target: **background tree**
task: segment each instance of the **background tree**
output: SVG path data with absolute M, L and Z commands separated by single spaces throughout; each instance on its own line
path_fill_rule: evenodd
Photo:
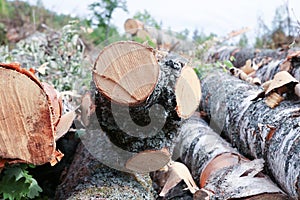
M 147 10 L 142 11 L 144 12 L 140 12 L 140 11 L 136 13 L 133 17 L 133 18 L 138 20 L 151 27 L 155 27 L 157 29 L 161 29 L 162 23 L 163 22 L 158 23 L 157 20 L 156 21 Z
M 101 1 L 93 3 L 89 5 L 89 9 L 93 12 L 91 19 L 89 21 L 90 25 L 95 25 L 99 28 L 105 31 L 105 36 L 104 40 L 108 41 L 107 40 L 110 35 L 109 36 L 110 30 L 110 24 L 112 17 L 113 12 L 118 8 L 122 9 L 123 11 L 127 12 L 127 9 L 126 0 L 101 0 Z
M 295 42 L 299 42 L 299 33 L 298 35 L 299 26 L 296 22 L 296 20 L 293 20 L 290 14 L 290 9 L 288 4 L 288 0 L 284 4 L 276 8 L 275 14 L 272 21 L 272 25 L 270 27 L 266 25 L 264 21 L 261 16 L 258 19 L 258 32 L 256 36 L 255 47 L 258 48 L 277 48 L 286 46 L 291 44 Z

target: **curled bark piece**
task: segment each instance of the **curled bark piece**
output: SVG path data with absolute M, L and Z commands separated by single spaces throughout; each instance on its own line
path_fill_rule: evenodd
M 266 93 L 267 96 L 271 91 L 278 90 L 290 84 L 294 87 L 298 82 L 296 79 L 287 72 L 285 71 L 281 71 L 276 74 L 275 74 L 274 78 L 268 87 L 268 88 L 265 93 Z M 285 90 L 281 90 L 280 93 L 282 93 L 286 92 L 286 88 Z
M 167 178 L 163 188 L 160 193 L 159 196 L 160 196 L 164 197 L 169 191 L 171 189 L 177 185 L 182 179 L 187 186 L 187 189 L 193 194 L 199 189 L 195 182 L 194 181 L 188 169 L 183 163 L 172 161 L 167 165 Z

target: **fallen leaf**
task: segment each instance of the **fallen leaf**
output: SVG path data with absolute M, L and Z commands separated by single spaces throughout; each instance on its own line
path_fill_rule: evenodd
M 192 194 L 193 194 L 199 189 L 193 179 L 188 169 L 183 163 L 172 161 L 168 164 L 168 171 L 169 175 L 165 184 L 161 192 L 160 192 L 159 196 L 163 197 L 168 193 L 170 189 L 174 188 L 181 180 L 183 180 Z

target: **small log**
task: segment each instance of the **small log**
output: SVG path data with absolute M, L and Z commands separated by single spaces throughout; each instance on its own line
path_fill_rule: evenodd
M 159 30 L 154 27 L 150 27 L 145 25 L 141 22 L 135 19 L 127 19 L 124 24 L 125 32 L 130 34 L 130 35 L 134 37 L 135 36 L 140 38 L 144 40 L 149 40 L 149 38 L 152 42 L 156 43 L 158 48 L 161 49 L 169 51 L 188 54 L 189 55 L 193 53 L 196 46 L 192 41 L 179 39 L 174 35 L 177 33 L 171 33 L 167 31 Z
M 131 174 L 115 170 L 104 165 L 92 155 L 89 152 L 81 142 L 77 148 L 72 164 L 63 178 L 61 183 L 56 190 L 55 199 L 130 199 L 155 199 L 155 193 L 152 187 L 152 182 L 148 174 L 143 175 L 139 174 Z
M 206 122 L 197 116 L 193 116 L 185 121 L 181 127 L 179 136 L 179 140 L 175 148 L 177 151 L 175 156 L 179 156 L 182 161 L 190 168 L 194 177 L 199 183 L 201 190 L 194 194 L 194 199 L 197 199 L 198 193 L 209 191 L 210 199 L 245 199 L 265 199 L 267 195 L 269 199 L 287 199 L 286 194 L 279 189 L 270 179 L 261 172 L 263 169 L 263 159 L 250 161 L 237 152 L 229 143 L 224 140 L 208 126 Z
M 121 169 L 123 166 L 134 169 L 128 166 L 135 166 L 135 162 L 140 159 L 145 159 L 145 154 L 150 152 L 154 155 L 160 155 L 160 160 L 156 159 L 156 167 L 151 167 L 146 163 L 138 163 L 140 170 L 135 167 L 133 168 L 141 172 L 157 170 L 165 165 L 169 160 L 169 156 L 163 152 L 168 151 L 171 155 L 173 142 L 176 137 L 178 128 L 182 119 L 191 116 L 198 106 L 201 94 L 200 83 L 195 73 L 192 68 L 188 66 L 177 56 L 173 56 L 169 55 L 158 62 L 154 54 L 153 49 L 135 42 L 117 42 L 107 47 L 100 53 L 95 65 L 93 73 L 93 79 L 96 85 L 92 87 L 93 100 L 95 98 L 95 109 L 99 123 L 92 123 L 88 129 L 88 134 L 95 134 L 95 130 L 99 130 L 98 133 L 105 132 L 110 142 L 123 150 L 131 153 L 140 154 L 138 159 L 130 159 L 127 164 L 121 164 Z M 151 161 L 150 156 L 147 162 Z
M 126 20 L 124 24 L 124 28 L 126 33 L 128 33 L 132 35 L 134 35 L 139 31 L 137 30 L 141 30 L 144 29 L 144 25 L 141 21 L 134 19 L 129 18 L 129 19 Z
M 201 103 L 201 108 L 206 111 L 211 121 L 212 127 L 216 130 L 223 133 L 226 138 L 245 155 L 254 158 L 264 158 L 266 164 L 265 166 L 266 170 L 283 189 L 293 198 L 298 199 L 300 195 L 300 162 L 299 149 L 300 145 L 299 122 L 300 122 L 298 101 L 292 98 L 287 98 L 276 107 L 272 109 L 265 104 L 265 100 L 259 97 L 262 91 L 260 87 L 254 86 L 224 73 L 214 73 L 206 77 L 202 82 L 203 101 Z
M 55 158 L 55 125 L 58 121 L 53 119 L 53 111 L 50 107 L 51 103 L 50 99 L 42 85 L 31 72 L 20 68 L 19 66 L 11 64 L 0 64 L 0 103 L 1 107 L 0 114 L 0 159 L 6 159 L 19 160 L 25 162 L 40 165 L 49 162 Z

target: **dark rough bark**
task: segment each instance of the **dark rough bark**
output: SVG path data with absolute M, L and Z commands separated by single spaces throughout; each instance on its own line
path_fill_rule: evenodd
M 202 82 L 202 87 L 203 95 L 201 104 L 201 108 L 208 113 L 213 128 L 223 133 L 230 141 L 237 148 L 246 155 L 255 158 L 264 158 L 265 162 L 266 170 L 287 193 L 293 198 L 297 199 L 300 195 L 300 126 L 300 108 L 298 100 L 286 99 L 273 109 L 269 108 L 262 99 L 253 100 L 262 89 L 247 83 L 224 73 L 214 73 L 206 77 Z
M 287 197 L 270 179 L 261 173 L 263 166 L 263 159 L 251 161 L 246 159 L 235 150 L 229 143 L 224 140 L 215 132 L 199 117 L 194 116 L 184 122 L 180 130 L 179 141 L 175 149 L 177 150 L 177 154 L 186 165 L 190 168 L 195 179 L 201 182 L 205 189 L 213 192 L 212 199 L 247 198 L 252 199 L 253 197 L 257 198 L 268 193 L 270 198 L 287 199 Z M 226 156 L 226 165 L 222 166 L 223 162 L 216 163 L 215 160 L 224 155 Z M 214 166 L 207 167 L 213 162 L 215 162 Z M 206 178 L 206 173 L 211 174 Z M 207 179 L 205 180 L 198 180 L 201 175 L 201 179 Z M 213 168 L 211 170 L 207 168 Z
M 149 176 L 137 174 L 135 175 L 115 170 L 104 165 L 91 155 L 82 143 L 78 146 L 76 154 L 72 163 L 62 182 L 57 189 L 55 199 L 141 199 L 139 200 L 148 199 L 155 199 L 155 193 L 152 187 L 152 182 Z
M 155 89 L 146 101 L 137 106 L 119 105 L 112 102 L 95 89 L 93 90 L 95 94 L 96 113 L 102 130 L 107 133 L 107 135 L 112 143 L 127 151 L 136 153 L 148 149 L 160 149 L 164 147 L 170 147 L 176 136 L 177 130 L 180 124 L 181 120 L 178 116 L 176 110 L 176 99 L 174 91 L 176 81 L 180 74 L 182 67 L 180 63 L 168 58 L 160 62 L 160 77 Z

